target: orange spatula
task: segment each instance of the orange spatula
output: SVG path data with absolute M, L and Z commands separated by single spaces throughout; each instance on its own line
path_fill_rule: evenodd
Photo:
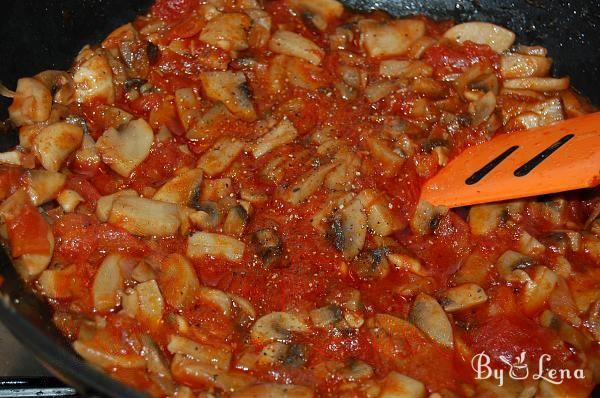
M 422 188 L 421 199 L 436 205 L 444 205 L 448 207 L 456 207 L 539 195 L 595 186 L 600 183 L 600 112 L 598 112 L 546 126 L 529 130 L 499 135 L 486 143 L 468 148 L 428 181 Z

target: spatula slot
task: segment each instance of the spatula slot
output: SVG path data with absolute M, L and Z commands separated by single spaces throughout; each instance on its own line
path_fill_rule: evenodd
M 567 142 L 574 137 L 574 134 L 569 134 L 564 136 L 560 139 L 555 142 L 543 151 L 514 171 L 514 175 L 517 177 L 522 177 L 526 175 L 530 172 L 553 153 L 556 151 Z
M 466 185 L 472 185 L 478 182 L 482 179 L 503 161 L 515 151 L 520 147 L 516 145 L 509 148 L 484 166 L 478 170 L 465 180 Z

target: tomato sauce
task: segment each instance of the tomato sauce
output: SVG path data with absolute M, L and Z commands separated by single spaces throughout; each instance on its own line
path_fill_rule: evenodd
M 114 103 L 91 99 L 69 104 L 69 111 L 85 119 L 87 131 L 96 142 L 108 130 L 140 118 L 147 121 L 154 137 L 150 148 L 128 176 L 113 167 L 115 148 L 98 148 L 94 162 L 82 164 L 74 153 L 63 163 L 64 189 L 73 191 L 83 199 L 72 211 L 54 196 L 38 208 L 27 200 L 15 209 L 0 207 L 12 256 L 54 253 L 47 267 L 54 291 L 50 292 L 41 277 L 35 287 L 55 309 L 55 322 L 81 355 L 117 379 L 156 396 L 210 393 L 221 397 L 265 382 L 300 386 L 301 396 L 346 397 L 395 396 L 393 376 L 405 375 L 429 393 L 443 396 L 488 396 L 485 384 L 478 380 L 470 363 L 475 354 L 486 353 L 495 369 L 507 369 L 507 362 L 522 361 L 533 366 L 544 354 L 551 355 L 547 368 L 587 369 L 585 380 L 569 380 L 565 385 L 585 396 L 598 381 L 590 370 L 597 368 L 600 322 L 600 240 L 593 215 L 600 204 L 596 191 L 457 209 L 436 208 L 419 202 L 421 185 L 465 149 L 522 126 L 519 117 L 561 94 L 503 90 L 503 57 L 489 45 L 468 40 L 458 44 L 443 37 L 455 23 L 418 16 L 410 19 L 423 33 L 402 51 L 387 53 L 386 30 L 395 25 L 386 13 L 360 15 L 334 9 L 337 2 L 266 1 L 262 8 L 249 1 L 156 0 L 149 13 L 133 22 L 134 38 L 111 37 L 104 45 L 121 69 L 113 67 Z M 173 213 L 142 214 L 142 229 L 129 227 L 135 212 L 110 218 L 118 200 L 124 213 L 123 190 L 152 202 L 169 184 L 202 166 L 202 183 L 163 201 Z M 227 243 L 214 243 L 204 255 L 190 255 L 191 238 L 203 232 L 230 238 L 244 248 L 238 257 L 218 254 Z M 0 198 L 7 199 L 20 188 L 31 190 L 23 167 L 0 166 Z M 227 164 L 215 171 L 206 158 L 231 142 L 242 144 Z M 260 144 L 285 122 L 293 125 L 293 136 L 259 154 Z M 279 48 L 271 37 L 279 30 L 293 31 L 306 52 Z M 492 92 L 496 103 L 484 123 L 473 124 L 482 95 Z M 206 76 L 231 73 L 245 81 L 211 91 Z M 211 26 L 211 19 L 239 14 L 252 20 L 250 27 Z M 275 337 L 263 340 L 258 325 L 272 315 L 291 316 L 293 327 L 280 320 L 266 326 Z M 480 66 L 494 84 L 488 87 L 473 79 L 463 86 L 459 79 Z M 191 89 L 198 103 L 186 110 L 175 101 L 178 89 Z M 174 218 L 177 225 L 169 234 L 148 235 L 142 231 Z M 127 40 L 136 40 L 132 48 L 158 52 L 149 59 L 127 53 Z M 102 286 L 99 281 L 112 254 L 119 259 Z M 186 338 L 199 347 L 175 348 L 174 337 Z M 249 104 L 256 117 L 240 116 L 239 108 Z M 128 120 L 112 119 L 111 106 L 125 113 Z M 146 60 L 150 69 L 140 77 L 136 62 Z M 369 44 L 369 25 L 376 28 L 375 44 Z M 199 125 L 202 136 L 189 138 L 188 132 Z M 105 296 L 102 288 L 116 286 L 116 294 Z M 217 40 L 209 43 L 210 28 L 217 30 Z M 229 232 L 237 220 L 242 224 L 240 232 Z M 322 4 L 333 3 L 334 10 L 322 11 Z M 172 263 L 174 254 L 181 254 L 185 261 Z M 216 226 L 204 220 L 216 216 Z

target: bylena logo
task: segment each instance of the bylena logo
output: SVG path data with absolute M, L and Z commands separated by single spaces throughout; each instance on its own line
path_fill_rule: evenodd
M 547 354 L 542 354 L 539 358 L 536 369 L 531 369 L 526 361 L 526 352 L 523 352 L 511 361 L 508 357 L 502 355 L 498 357 L 504 364 L 508 366 L 508 369 L 499 369 L 490 367 L 491 359 L 484 351 L 472 357 L 471 365 L 476 374 L 476 379 L 493 379 L 497 380 L 499 386 L 503 386 L 506 375 L 512 380 L 523 380 L 530 377 L 534 380 L 544 380 L 553 384 L 560 384 L 569 379 L 584 379 L 585 375 L 582 369 L 561 369 L 547 368 L 547 364 L 551 360 L 551 356 Z

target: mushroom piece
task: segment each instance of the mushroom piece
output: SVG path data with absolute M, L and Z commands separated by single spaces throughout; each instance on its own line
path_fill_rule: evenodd
M 206 364 L 181 354 L 176 354 L 171 364 L 171 371 L 176 381 L 199 386 L 206 386 L 215 387 L 228 393 L 233 393 L 255 383 L 255 378 L 244 373 L 235 371 L 228 371 L 215 368 L 212 364 Z
M 112 127 L 105 131 L 101 137 L 96 141 L 96 148 L 102 159 L 113 171 L 124 177 L 128 177 L 138 165 L 142 163 L 150 153 L 154 137 L 152 129 L 144 119 L 137 119 L 131 121 L 127 124 L 118 130 Z
M 402 55 L 407 51 L 412 43 L 424 35 L 426 29 L 424 21 L 415 19 L 403 19 L 380 22 L 370 19 L 364 19 L 359 22 L 359 28 L 361 33 L 360 40 L 361 46 L 365 48 L 369 57 L 382 57 Z
M 454 346 L 452 327 L 450 322 L 445 312 L 438 302 L 432 297 L 424 293 L 420 293 L 416 298 L 409 314 L 409 321 L 419 328 L 423 332 L 427 335 L 434 341 L 446 347 L 451 348 Z
M 153 328 L 158 326 L 163 316 L 164 308 L 164 300 L 158 285 L 155 280 L 151 280 L 138 284 L 134 287 L 138 298 L 138 308 L 137 315 L 138 319 Z
M 251 25 L 251 20 L 248 15 L 240 13 L 223 13 L 211 19 L 202 30 L 199 37 L 201 41 L 222 49 L 228 51 L 241 51 L 248 48 L 248 31 Z
M 308 333 L 309 327 L 300 316 L 285 312 L 273 312 L 259 318 L 252 327 L 250 331 L 251 338 L 254 343 L 261 344 L 273 341 L 289 342 L 293 333 Z
M 206 72 L 200 75 L 200 79 L 202 83 L 206 95 L 213 100 L 222 102 L 233 114 L 245 120 L 252 121 L 256 119 L 256 113 L 251 100 L 252 94 L 247 82 L 245 76 L 242 72 L 220 71 L 214 71 L 212 72 Z
M 359 279 L 366 280 L 381 279 L 388 275 L 390 268 L 386 254 L 390 251 L 384 247 L 380 247 L 362 252 L 350 263 L 350 267 Z
M 124 258 L 117 254 L 109 254 L 103 261 L 97 271 L 92 286 L 92 292 L 94 307 L 98 312 L 103 313 L 107 312 L 118 306 L 121 300 L 121 295 L 124 288 L 124 279 L 121 272 L 120 262 Z
M 238 237 L 242 235 L 246 226 L 248 222 L 249 216 L 245 208 L 241 205 L 237 205 L 230 208 L 224 222 L 223 227 L 223 231 L 225 234 L 234 236 Z
M 177 233 L 180 226 L 180 220 L 178 214 L 178 209 L 175 204 L 148 199 L 135 196 L 125 196 L 121 195 L 114 200 L 113 204 L 108 217 L 108 223 L 120 227 L 137 236 L 168 236 Z
M 467 283 L 446 290 L 440 294 L 439 301 L 445 311 L 450 313 L 465 310 L 486 302 L 488 298 L 484 290 L 479 286 L 473 283 Z
M 346 259 L 352 259 L 357 256 L 360 251 L 363 247 L 365 242 L 367 230 L 367 216 L 364 212 L 363 206 L 360 200 L 355 198 L 342 209 L 338 210 L 333 216 L 331 226 L 327 236 L 333 243 L 338 250 L 341 251 Z
M 189 215 L 190 219 L 193 224 L 201 228 L 206 229 L 213 229 L 217 227 L 221 222 L 221 213 L 219 207 L 217 203 L 212 201 L 205 201 L 198 203 L 190 203 L 190 205 L 198 211 Z
M 101 368 L 106 369 L 116 368 L 114 367 L 129 369 L 134 368 L 142 368 L 146 365 L 146 361 L 142 356 L 135 354 L 126 354 L 122 355 L 109 353 L 99 349 L 86 342 L 77 339 L 73 344 L 73 348 L 84 360 Z
M 415 232 L 421 235 L 424 235 L 436 229 L 439 223 L 441 218 L 447 214 L 448 208 L 444 206 L 434 206 L 429 203 L 421 200 L 417 205 L 415 212 L 410 222 L 411 229 Z
M 126 196 L 139 197 L 136 191 L 132 189 L 126 189 L 124 190 L 118 191 L 112 194 L 100 197 L 97 202 L 96 209 L 96 216 L 100 222 L 105 222 L 108 220 L 114 202 L 118 197 Z
M 32 203 L 36 206 L 38 206 L 49 201 L 56 199 L 64 186 L 67 178 L 64 174 L 55 171 L 39 170 L 29 170 L 25 173 L 24 180 L 27 187 L 26 189 Z
M 444 33 L 445 38 L 462 43 L 469 41 L 479 44 L 484 44 L 489 46 L 498 53 L 506 51 L 513 45 L 516 36 L 512 31 L 494 24 L 485 22 L 468 22 L 456 25 Z
M 170 337 L 167 348 L 170 353 L 186 355 L 204 364 L 213 366 L 217 369 L 224 370 L 228 370 L 230 365 L 232 355 L 230 347 L 216 347 L 206 344 L 202 344 L 181 336 L 174 335 Z
M 523 78 L 518 78 L 505 80 L 503 86 L 506 89 L 520 89 L 537 91 L 542 92 L 562 91 L 568 89 L 570 84 L 570 80 L 568 77 L 560 78 L 538 77 L 525 77 Z
M 64 122 L 59 122 L 50 125 L 44 128 L 37 134 L 33 140 L 34 151 L 39 161 L 46 170 L 57 172 L 62 166 L 72 152 L 79 148 L 82 142 L 83 136 L 83 131 L 80 127 Z
M 158 283 L 166 302 L 171 306 L 178 309 L 184 308 L 193 304 L 200 289 L 200 283 L 195 270 L 189 261 L 183 256 L 177 253 L 174 253 L 167 256 L 163 261 L 159 275 Z
M 152 199 L 155 200 L 184 205 L 190 205 L 194 203 L 200 191 L 203 179 L 203 169 L 192 169 L 177 175 L 168 181 L 153 195 Z
M 32 124 L 38 122 L 45 122 L 50 116 L 52 105 L 52 96 L 50 90 L 41 82 L 34 78 L 22 78 L 17 81 L 17 87 L 13 97 L 13 101 L 8 110 L 10 118 L 15 125 L 19 126 Z
M 314 65 L 319 65 L 324 54 L 323 50 L 312 41 L 294 32 L 283 30 L 279 30 L 274 33 L 269 42 L 269 49 L 276 53 L 300 58 L 304 59 Z
M 503 79 L 507 79 L 529 77 L 538 77 L 545 76 L 549 73 L 553 60 L 544 56 L 526 55 L 514 53 L 501 55 L 500 64 L 500 68 Z
M 334 169 L 339 165 L 336 163 L 330 163 L 332 164 L 321 165 L 318 169 L 307 172 L 292 184 L 289 188 L 282 192 L 282 198 L 286 201 L 294 205 L 297 205 L 301 203 L 309 197 L 319 189 L 323 183 L 328 173 Z
M 95 52 L 85 47 L 78 56 L 80 63 L 75 66 L 75 70 L 73 75 L 73 79 L 75 86 L 77 102 L 81 103 L 96 100 L 109 104 L 113 103 L 115 99 L 115 93 L 112 70 L 106 56 L 100 51 Z
M 263 261 L 266 266 L 270 266 L 278 261 L 283 252 L 283 243 L 276 231 L 272 228 L 266 228 L 257 231 L 252 234 L 252 242 L 255 250 L 258 255 Z
M 521 281 L 522 278 L 528 279 L 527 274 L 523 275 L 523 270 L 527 269 L 535 265 L 535 263 L 533 259 L 518 252 L 508 250 L 499 257 L 496 263 L 496 268 L 499 274 L 505 279 L 511 281 Z
M 70 213 L 74 211 L 80 203 L 86 201 L 77 191 L 66 189 L 59 193 L 56 199 L 59 204 L 66 213 Z
M 245 244 L 241 241 L 226 235 L 205 232 L 201 231 L 195 233 L 188 238 L 186 252 L 188 257 L 193 258 L 201 258 L 206 256 L 210 256 L 219 258 L 223 258 L 233 262 L 240 262 L 244 254 L 245 248 Z

